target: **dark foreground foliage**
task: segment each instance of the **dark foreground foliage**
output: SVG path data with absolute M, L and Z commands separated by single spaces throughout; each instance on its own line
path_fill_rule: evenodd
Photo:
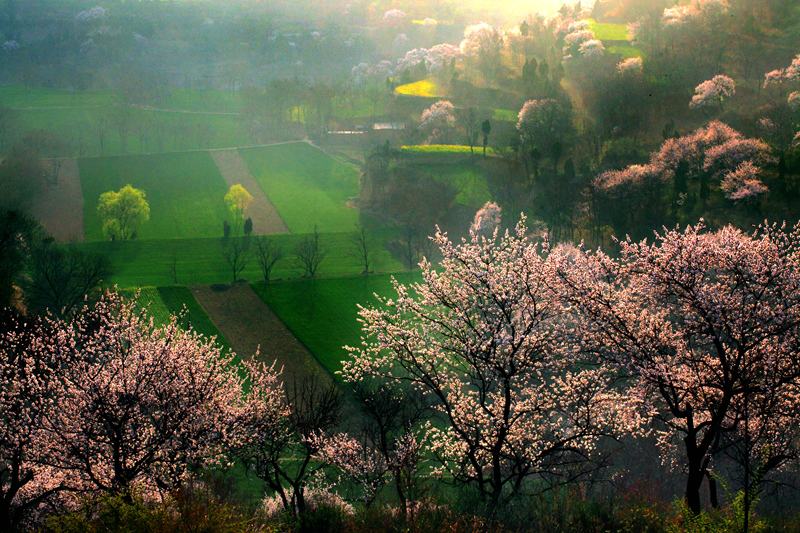
M 742 493 L 720 509 L 693 517 L 682 502 L 672 503 L 660 499 L 647 484 L 638 484 L 622 495 L 588 497 L 576 488 L 557 490 L 517 500 L 496 519 L 488 519 L 465 510 L 463 503 L 448 504 L 432 501 L 410 507 L 404 517 L 395 506 L 381 505 L 353 509 L 329 503 L 317 505 L 298 515 L 283 513 L 267 516 L 262 507 L 251 508 L 233 499 L 228 487 L 215 483 L 203 483 L 176 492 L 160 503 L 145 503 L 139 496 L 121 495 L 87 501 L 79 511 L 51 518 L 39 529 L 39 533 L 90 533 L 113 532 L 136 533 L 239 533 L 271 532 L 292 533 L 438 533 L 527 533 L 734 533 L 742 531 Z M 751 520 L 749 531 L 763 533 L 791 532 L 800 529 L 800 515 L 761 516 Z

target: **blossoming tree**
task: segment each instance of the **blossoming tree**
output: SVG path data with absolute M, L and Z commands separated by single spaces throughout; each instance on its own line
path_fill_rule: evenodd
M 441 472 L 446 472 L 457 482 L 473 485 L 491 511 L 518 493 L 528 479 L 545 474 L 563 480 L 576 478 L 597 456 L 595 446 L 599 438 L 612 432 L 616 399 L 607 386 L 610 378 L 601 367 L 578 365 L 577 353 L 564 342 L 571 332 L 556 294 L 549 287 L 549 263 L 539 255 L 540 248 L 526 240 L 524 225 L 519 224 L 515 233 L 487 238 L 472 230 L 471 240 L 455 246 L 440 232 L 434 237 L 444 257 L 438 270 L 425 261 L 422 265 L 423 282 L 407 287 L 396 282 L 397 299 L 382 299 L 379 307 L 363 308 L 360 313 L 364 324 L 365 340 L 361 349 L 350 348 L 354 359 L 344 362 L 344 379 L 353 382 L 369 376 L 410 383 L 424 392 L 446 423 L 426 425 L 426 435 Z
M 735 94 L 735 81 L 729 77 L 722 75 L 718 75 L 713 78 L 705 81 L 696 87 L 695 91 L 696 93 L 692 98 L 690 105 L 691 108 L 696 108 L 705 107 L 718 104 L 720 108 L 720 111 L 724 111 L 723 106 L 723 102 Z
M 640 405 L 642 414 L 660 422 L 657 431 L 665 459 L 683 465 L 686 475 L 685 496 L 688 507 L 696 514 L 701 510 L 701 485 L 708 479 L 713 505 L 716 493 L 713 470 L 721 449 L 739 448 L 746 478 L 759 479 L 797 457 L 800 417 L 798 389 L 800 380 L 800 227 L 789 233 L 775 226 L 762 226 L 749 235 L 730 227 L 708 234 L 701 225 L 658 235 L 655 243 L 622 241 L 621 259 L 614 259 L 600 252 L 568 258 L 559 269 L 562 278 L 561 293 L 583 312 L 584 350 L 616 365 L 629 379 L 627 394 Z
M 73 340 L 74 362 L 64 373 L 58 406 L 61 416 L 48 418 L 44 429 L 62 451 L 52 465 L 68 475 L 70 485 L 80 489 L 127 495 L 134 485 L 151 496 L 174 487 L 188 476 L 194 467 L 207 465 L 224 458 L 223 451 L 239 402 L 241 383 L 230 366 L 231 356 L 222 355 L 219 348 L 190 331 L 181 330 L 175 318 L 160 328 L 131 302 L 122 302 L 116 295 L 109 295 L 99 302 L 93 310 L 64 328 L 65 334 Z

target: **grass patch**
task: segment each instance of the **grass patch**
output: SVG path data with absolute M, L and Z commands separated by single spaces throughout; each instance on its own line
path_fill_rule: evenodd
M 105 280 L 106 286 L 132 287 L 165 286 L 174 284 L 170 267 L 174 261 L 178 282 L 185 285 L 228 283 L 232 282 L 232 272 L 222 255 L 222 238 L 205 238 L 200 239 L 148 240 L 117 242 L 100 241 L 75 244 L 78 248 L 108 256 L 111 262 L 113 275 Z M 320 276 L 342 276 L 359 274 L 363 267 L 352 257 L 351 233 L 321 234 L 320 242 L 329 252 L 320 264 L 319 272 Z M 285 257 L 277 264 L 273 278 L 297 278 L 304 272 L 295 262 L 292 251 L 303 235 L 275 235 L 267 237 L 283 247 Z M 396 229 L 388 228 L 374 231 L 375 237 L 378 242 L 374 270 L 378 272 L 393 272 L 403 270 L 403 265 L 386 251 L 385 243 L 396 236 Z M 257 263 L 252 259 L 239 277 L 252 281 L 262 280 L 262 274 Z
M 397 93 L 404 95 L 431 98 L 443 97 L 445 95 L 443 90 L 431 79 L 427 79 L 399 86 L 395 89 Z
M 468 164 L 421 164 L 416 167 L 432 175 L 438 180 L 448 183 L 457 191 L 456 203 L 478 209 L 491 199 L 485 172 L 480 166 Z
M 500 109 L 494 109 L 493 120 L 499 121 L 518 122 L 518 114 L 510 110 Z
M 78 161 L 83 192 L 85 229 L 87 241 L 106 240 L 102 228 L 102 221 L 97 213 L 98 199 L 103 192 L 120 189 L 127 184 L 144 191 L 150 206 L 150 220 L 138 229 L 139 240 L 222 236 L 223 220 L 229 216 L 222 200 L 228 188 L 208 152 L 185 152 L 147 155 L 106 157 L 102 158 L 83 158 Z
M 324 366 L 339 379 L 334 373 L 342 369 L 341 361 L 348 356 L 343 346 L 359 347 L 361 343 L 361 325 L 358 321 L 358 305 L 367 306 L 377 303 L 373 294 L 389 297 L 395 296 L 390 274 L 291 281 L 265 284 L 261 283 L 253 284 L 253 289 Z M 399 273 L 394 276 L 403 284 L 420 280 L 419 274 Z
M 0 100 L 5 105 L 12 108 L 43 107 L 82 107 L 111 105 L 118 102 L 118 97 L 112 91 L 104 90 L 78 91 L 67 91 L 37 87 L 30 87 L 27 91 L 23 86 L 15 85 L 0 86 Z
M 315 225 L 322 231 L 331 233 L 351 231 L 360 218 L 359 212 L 346 206 L 347 199 L 357 195 L 359 191 L 359 173 L 357 168 L 337 161 L 321 150 L 306 143 L 292 143 L 280 145 L 238 150 L 250 171 L 278 211 L 292 233 L 311 233 Z
M 619 55 L 626 59 L 634 57 L 644 57 L 641 51 L 637 48 L 633 46 L 629 45 L 615 45 L 607 48 L 607 52 Z
M 628 30 L 626 24 L 603 23 L 599 23 L 592 19 L 588 19 L 590 24 L 590 28 L 595 34 L 596 38 L 602 41 L 622 41 L 628 39 Z
M 155 325 L 160 326 L 168 324 L 174 316 L 183 315 L 179 323 L 182 328 L 186 329 L 190 323 L 192 329 L 208 339 L 215 337 L 215 344 L 225 352 L 231 349 L 230 344 L 222 335 L 196 300 L 189 289 L 183 286 L 167 286 L 163 287 L 149 287 L 121 289 L 120 293 L 124 299 L 135 298 L 138 308 L 147 308 L 147 314 L 154 319 Z

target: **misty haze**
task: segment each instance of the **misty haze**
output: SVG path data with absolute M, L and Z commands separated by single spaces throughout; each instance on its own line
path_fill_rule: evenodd
M 800 531 L 800 44 L 800 4 L 794 0 L 226 0 L 0 0 L 0 533 L 200 532 L 375 532 L 696 533 Z

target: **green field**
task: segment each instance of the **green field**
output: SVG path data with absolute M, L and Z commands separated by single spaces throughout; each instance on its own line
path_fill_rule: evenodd
M 119 189 L 128 184 L 145 192 L 150 208 L 150 220 L 139 227 L 138 234 L 141 240 L 156 239 L 193 238 L 222 236 L 223 221 L 229 216 L 223 201 L 228 188 L 208 152 L 160 153 L 144 156 L 120 156 L 100 158 L 83 158 L 78 161 L 83 191 L 85 232 L 87 241 L 105 240 L 101 220 L 97 213 L 98 199 L 103 192 Z
M 643 57 L 642 52 L 637 48 L 633 46 L 629 45 L 615 45 L 607 48 L 607 52 L 617 54 L 626 59 L 633 57 Z
M 183 315 L 180 321 L 181 326 L 185 328 L 190 323 L 194 331 L 208 338 L 216 337 L 216 344 L 226 352 L 232 348 L 222 335 L 196 300 L 188 288 L 181 286 L 167 286 L 163 287 L 143 287 L 139 289 L 124 289 L 120 291 L 124 299 L 136 296 L 137 305 L 143 308 L 147 308 L 148 315 L 152 317 L 157 327 L 169 323 L 172 317 Z
M 510 110 L 502 109 L 494 109 L 493 120 L 499 121 L 518 122 L 518 113 Z
M 367 306 L 377 303 L 374 294 L 391 297 L 396 295 L 391 283 L 391 275 L 377 275 L 291 281 L 266 284 L 260 283 L 251 285 L 255 291 L 326 368 L 333 373 L 341 370 L 341 360 L 348 356 L 343 346 L 359 347 L 361 342 L 361 326 L 357 320 L 358 305 Z M 402 283 L 420 280 L 419 273 L 410 274 L 406 272 L 394 275 Z
M 202 239 L 144 240 L 120 242 L 99 241 L 74 245 L 84 250 L 107 255 L 111 261 L 113 274 L 105 283 L 110 286 L 115 284 L 120 287 L 163 286 L 173 284 L 171 265 L 174 261 L 178 283 L 189 285 L 201 284 L 230 283 L 232 279 L 231 269 L 222 256 L 222 238 L 207 238 Z M 321 246 L 329 251 L 319 266 L 319 276 L 339 276 L 359 274 L 363 268 L 352 256 L 351 233 L 321 234 L 320 240 Z M 304 272 L 297 265 L 291 251 L 304 235 L 276 235 L 267 237 L 274 240 L 284 249 L 284 258 L 276 266 L 273 278 L 299 277 Z M 385 242 L 394 236 L 396 230 L 390 228 L 374 231 L 378 249 L 374 268 L 375 272 L 393 272 L 403 270 L 403 265 L 386 251 Z M 262 280 L 259 265 L 252 259 L 239 277 L 252 281 Z
M 300 142 L 264 147 L 240 149 L 239 153 L 248 165 L 250 171 L 278 211 L 292 233 L 311 233 L 316 225 L 320 231 L 333 233 L 351 231 L 360 218 L 359 212 L 346 206 L 346 200 L 359 194 L 359 173 L 357 168 L 337 161 L 321 150 L 306 143 Z
M 485 171 L 479 166 L 468 163 L 458 163 L 454 164 L 428 164 L 414 165 L 418 168 L 432 175 L 437 179 L 447 183 L 454 187 L 457 192 L 456 202 L 462 205 L 478 209 L 491 200 Z
M 597 39 L 604 41 L 610 40 L 613 41 L 623 41 L 628 39 L 628 30 L 626 24 L 603 23 L 599 23 L 592 19 L 588 19 L 590 24 L 590 29 L 594 32 Z

